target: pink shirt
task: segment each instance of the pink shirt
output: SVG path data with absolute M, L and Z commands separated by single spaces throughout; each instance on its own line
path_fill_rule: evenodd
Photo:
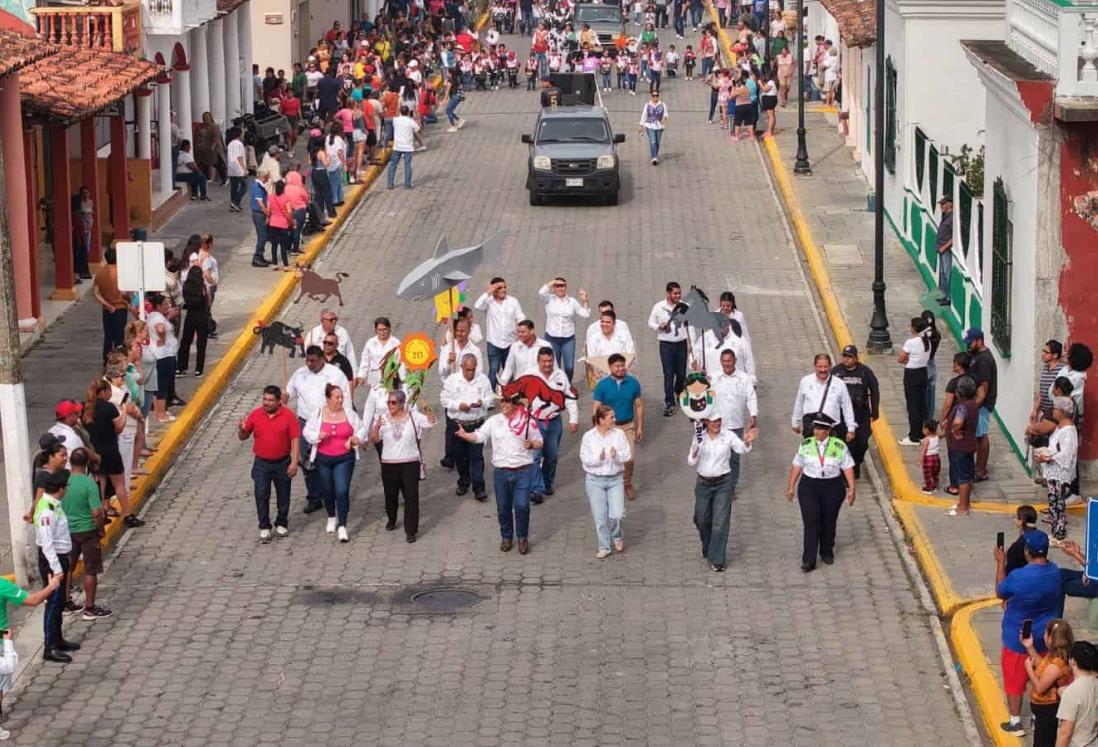
M 353 113 L 351 109 L 343 108 L 336 112 L 335 117 L 342 123 L 343 131 L 345 134 L 353 132 Z
M 338 457 L 346 454 L 350 451 L 346 447 L 346 442 L 354 434 L 350 423 L 345 421 L 341 423 L 321 422 L 320 431 L 322 439 L 317 446 L 317 453 L 331 457 Z
M 268 204 L 270 212 L 268 219 L 268 226 L 275 228 L 288 229 L 290 226 L 286 210 L 289 203 L 288 195 L 284 192 L 281 196 L 275 194 L 273 189 L 268 195 Z

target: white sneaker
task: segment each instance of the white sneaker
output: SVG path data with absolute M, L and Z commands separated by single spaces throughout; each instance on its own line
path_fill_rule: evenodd
M 338 541 L 344 543 L 349 541 L 349 538 L 347 530 L 345 526 L 340 526 L 337 533 Z
M 905 438 L 898 440 L 899 445 L 906 446 L 918 446 L 920 442 L 914 441 L 907 437 L 903 437 Z
M 10 731 L 4 729 L 0 729 L 0 741 L 5 741 L 10 739 L 11 735 Z
M 284 538 L 288 536 L 288 529 L 283 526 L 275 526 L 275 534 L 277 538 Z
M 457 124 L 456 126 L 459 130 L 464 126 L 465 122 L 466 121 L 463 118 L 459 119 Z
M 448 133 L 455 133 L 459 130 L 456 126 L 450 126 L 447 130 Z
M 262 529 L 259 533 L 259 543 L 269 543 L 271 539 L 271 531 L 268 529 Z
M 1070 506 L 1080 504 L 1083 500 L 1081 496 L 1073 494 L 1066 498 L 1065 503 L 1066 506 Z
M 337 520 L 334 516 L 327 519 L 326 530 L 327 533 L 332 533 L 336 531 L 337 524 Z

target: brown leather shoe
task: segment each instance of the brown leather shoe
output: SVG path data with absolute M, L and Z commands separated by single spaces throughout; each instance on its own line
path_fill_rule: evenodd
M 528 540 L 524 538 L 520 538 L 518 541 L 518 550 L 519 554 L 524 555 L 529 552 L 529 545 Z
M 509 552 L 512 548 L 512 540 L 508 539 L 505 539 L 500 541 L 500 548 L 501 552 Z

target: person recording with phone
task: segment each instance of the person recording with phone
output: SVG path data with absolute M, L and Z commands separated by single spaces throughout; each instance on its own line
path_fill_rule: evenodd
M 996 579 L 996 594 L 1005 604 L 1001 626 L 1001 649 L 1000 660 L 1004 689 L 1008 704 L 1009 720 L 1000 724 L 1001 729 L 1012 736 L 1021 737 L 1026 734 L 1021 719 L 1021 708 L 1029 679 L 1025 666 L 1029 653 L 1021 641 L 1032 638 L 1037 654 L 1045 651 L 1044 634 L 1046 625 L 1057 616 L 1060 596 L 1060 572 L 1056 564 L 1048 560 L 1049 536 L 1041 530 L 1031 529 L 1023 534 L 1026 565 L 1007 575 L 1007 553 L 1000 544 L 995 547 L 994 556 L 997 564 Z

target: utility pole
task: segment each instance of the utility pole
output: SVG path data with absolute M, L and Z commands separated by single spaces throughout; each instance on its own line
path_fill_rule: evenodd
M 811 169 L 806 141 L 805 118 L 805 45 L 806 41 L 804 37 L 804 0 L 797 0 L 797 12 L 798 16 L 796 29 L 798 72 L 797 81 L 798 109 L 797 150 L 795 160 L 794 173 L 798 175 L 811 175 Z
M 23 518 L 23 506 L 33 495 L 30 467 L 31 457 L 29 444 L 25 394 L 21 370 L 21 362 L 10 229 L 3 209 L 8 204 L 4 174 L 3 151 L 0 146 L 0 314 L 0 417 L 11 550 L 17 585 L 28 587 L 27 531 Z
M 874 241 L 874 280 L 872 284 L 873 310 L 866 347 L 872 353 L 888 353 L 892 348 L 885 296 L 887 288 L 883 274 L 884 254 L 884 190 L 886 105 L 885 0 L 876 0 L 876 34 L 875 51 L 876 55 L 874 128 L 875 204 Z

